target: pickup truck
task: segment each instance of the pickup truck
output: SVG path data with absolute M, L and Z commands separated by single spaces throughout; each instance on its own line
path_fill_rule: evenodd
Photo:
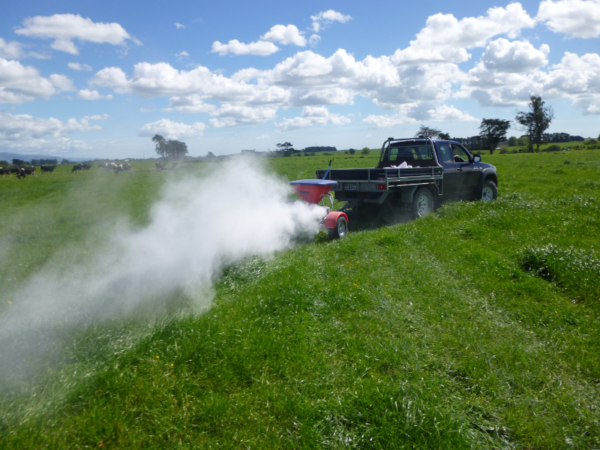
M 386 204 L 410 210 L 417 219 L 433 211 L 434 205 L 438 205 L 448 199 L 457 199 L 490 201 L 496 199 L 498 182 L 496 168 L 492 165 L 481 162 L 481 156 L 469 153 L 460 143 L 449 140 L 435 140 L 428 138 L 418 138 L 400 139 L 388 138 L 383 145 L 377 167 L 361 169 L 333 169 L 317 170 L 317 178 L 336 181 L 337 185 L 333 189 L 336 200 L 348 202 L 343 209 L 360 210 L 361 204 L 382 205 Z

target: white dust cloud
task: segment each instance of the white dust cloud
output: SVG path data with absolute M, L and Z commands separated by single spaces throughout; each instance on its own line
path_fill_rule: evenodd
M 99 252 L 77 266 L 62 266 L 54 262 L 30 278 L 23 289 L 11 295 L 17 301 L 0 316 L 0 360 L 3 367 L 19 365 L 18 359 L 32 357 L 38 343 L 49 340 L 56 329 L 72 328 L 109 319 L 126 317 L 148 306 L 160 304 L 174 294 L 187 296 L 202 310 L 210 305 L 212 283 L 225 267 L 250 256 L 268 256 L 279 250 L 291 247 L 298 235 L 315 235 L 325 211 L 322 207 L 288 199 L 290 188 L 287 183 L 267 173 L 255 162 L 244 159 L 215 166 L 214 173 L 201 179 L 191 178 L 167 183 L 160 198 L 151 209 L 149 224 L 141 229 L 122 224 L 110 233 L 111 237 Z

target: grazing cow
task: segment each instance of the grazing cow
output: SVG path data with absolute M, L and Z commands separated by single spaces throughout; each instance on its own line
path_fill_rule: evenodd
M 17 170 L 17 178 L 21 179 L 22 178 L 26 178 L 27 174 L 27 172 L 24 167 L 18 167 Z
M 10 176 L 10 172 L 11 174 L 9 167 L 0 167 L 0 176 Z
M 37 179 L 37 174 L 35 168 L 35 166 L 30 166 L 28 167 L 22 167 L 26 175 L 31 175 L 36 177 Z
M 41 165 L 40 168 L 41 168 L 41 172 L 42 174 L 46 172 L 53 173 L 53 172 L 56 167 L 56 165 Z
M 87 171 L 88 170 L 91 168 L 92 168 L 92 163 L 87 162 L 83 162 L 85 163 L 82 163 L 83 169 Z
M 156 169 L 157 171 L 164 170 L 165 168 L 166 163 L 164 162 L 156 162 L 155 165 L 156 165 Z
M 123 171 L 124 171 L 124 169 L 123 165 L 118 165 L 113 163 L 113 168 L 115 173 L 117 174 Z
M 82 163 L 78 163 L 73 166 L 72 173 L 79 171 L 84 170 L 84 165 Z
M 127 163 L 122 165 L 124 171 L 131 171 L 131 164 L 130 164 Z

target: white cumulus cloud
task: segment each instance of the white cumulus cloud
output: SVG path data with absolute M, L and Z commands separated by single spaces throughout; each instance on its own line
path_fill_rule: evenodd
M 20 43 L 14 41 L 10 42 L 6 42 L 4 39 L 0 38 L 0 57 L 10 59 L 20 59 L 23 55 L 22 47 Z
M 94 100 L 105 99 L 110 100 L 112 99 L 112 95 L 108 95 L 104 96 L 100 94 L 97 90 L 83 89 L 84 90 L 79 90 L 77 94 L 77 97 L 84 100 Z
M 26 18 L 23 22 L 23 27 L 15 30 L 17 34 L 30 37 L 44 39 L 54 39 L 51 47 L 56 50 L 78 55 L 78 49 L 73 41 L 76 39 L 82 42 L 105 43 L 116 45 L 123 45 L 127 40 L 132 38 L 119 23 L 95 23 L 89 18 L 84 18 L 79 15 L 69 14 L 57 14 L 50 16 L 38 16 Z
M 197 94 L 191 94 L 193 95 L 174 96 L 169 99 L 169 107 L 164 110 L 168 111 L 175 110 L 180 112 L 191 113 L 204 113 L 214 111 L 217 107 L 210 103 L 205 103 L 202 97 Z
M 531 28 L 535 26 L 535 20 L 531 18 L 519 3 L 511 3 L 506 8 L 498 7 L 490 8 L 485 16 L 465 18 L 459 21 L 451 14 L 445 14 L 439 13 L 429 17 L 424 28 L 417 34 L 416 40 L 410 42 L 410 46 L 396 51 L 391 59 L 397 64 L 408 64 L 441 63 L 448 62 L 459 63 L 467 61 L 471 56 L 466 49 L 485 46 L 490 39 L 497 35 L 506 34 L 510 39 L 518 36 L 523 28 Z
M 71 79 L 64 75 L 56 74 L 52 74 L 54 75 L 50 75 L 49 79 L 53 86 L 63 91 L 72 91 L 76 90 Z
M 547 56 L 548 56 L 550 49 L 548 45 L 542 44 L 539 50 L 528 42 L 515 41 L 511 42 L 505 39 L 501 38 L 490 43 L 482 57 L 482 61 L 487 69 L 492 71 L 512 73 L 517 73 L 530 72 L 548 64 Z
M 153 136 L 159 134 L 169 139 L 174 139 L 187 138 L 197 136 L 201 136 L 207 127 L 203 122 L 197 122 L 190 125 L 184 123 L 174 122 L 168 119 L 159 119 L 161 120 L 144 125 L 139 133 L 139 137 Z
M 560 0 L 556 1 L 548 0 L 543 0 L 540 4 L 536 19 L 541 22 L 545 22 L 548 27 L 554 32 L 566 34 L 571 37 L 588 38 L 594 38 L 600 36 L 600 0 Z
M 318 33 L 324 25 L 328 25 L 334 22 L 339 22 L 344 23 L 352 19 L 352 17 L 330 9 L 331 10 L 323 11 L 319 12 L 317 15 L 311 16 L 312 22 L 313 20 L 312 26 L 314 31 Z
M 218 53 L 223 56 L 231 53 L 237 55 L 251 55 L 268 56 L 278 51 L 279 49 L 276 45 L 271 42 L 259 41 L 246 44 L 235 39 L 229 41 L 226 45 L 218 41 L 215 41 L 212 46 L 212 53 Z
M 92 69 L 92 67 L 86 64 L 84 64 L 71 62 L 67 64 L 69 68 L 70 68 L 77 71 L 91 71 Z
M 100 126 L 88 124 L 92 120 L 107 120 L 109 115 L 86 116 L 79 120 L 73 118 L 63 121 L 53 118 L 46 119 L 29 115 L 14 115 L 0 110 L 0 147 L 13 150 L 26 152 L 41 149 L 49 152 L 58 151 L 65 152 L 86 150 L 87 144 L 80 141 L 72 140 L 68 138 L 69 133 L 103 130 Z
M 318 125 L 324 126 L 329 125 L 344 125 L 350 123 L 352 120 L 339 114 L 330 113 L 327 108 L 323 106 L 305 106 L 302 111 L 301 116 L 289 119 L 287 118 L 281 123 L 274 124 L 279 127 L 282 132 L 296 129 Z
M 213 100 L 223 102 L 244 103 L 252 105 L 271 104 L 279 104 L 289 100 L 289 92 L 282 88 L 275 86 L 270 86 L 263 83 L 249 84 L 244 81 L 240 81 L 211 72 L 207 67 L 199 66 L 190 71 L 178 70 L 166 63 L 151 64 L 147 63 L 139 63 L 134 66 L 133 76 L 128 80 L 125 73 L 119 68 L 112 67 L 100 70 L 90 81 L 91 84 L 107 87 L 113 87 L 118 93 L 132 92 L 144 97 L 200 95 L 204 100 Z
M 18 104 L 34 100 L 38 98 L 48 99 L 57 92 L 51 80 L 41 77 L 37 69 L 31 66 L 24 66 L 18 61 L 4 59 L 0 57 L 0 103 Z M 54 81 L 60 83 L 58 78 L 54 77 Z
M 275 119 L 277 110 L 276 108 L 268 107 L 253 107 L 227 104 L 212 112 L 211 114 L 214 118 L 210 120 L 211 126 L 218 128 L 228 126 L 243 125 L 249 125 L 261 123 Z
M 459 110 L 452 106 L 443 104 L 439 105 L 428 103 L 414 103 L 403 105 L 395 115 L 370 115 L 362 121 L 376 128 L 389 128 L 409 124 L 414 124 L 419 122 L 430 121 L 442 122 L 447 121 L 478 122 L 479 120 L 466 113 Z
M 302 47 L 306 46 L 307 42 L 306 38 L 302 34 L 295 25 L 290 25 L 285 26 L 283 25 L 275 25 L 264 35 L 260 37 L 261 41 L 277 42 L 284 45 L 291 44 Z

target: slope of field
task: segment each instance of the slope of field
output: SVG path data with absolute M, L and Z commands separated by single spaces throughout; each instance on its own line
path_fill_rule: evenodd
M 499 199 L 493 203 L 461 202 L 443 205 L 436 213 L 415 222 L 399 215 L 394 222 L 351 220 L 348 238 L 330 243 L 324 235 L 267 259 L 249 258 L 227 268 L 215 283 L 211 308 L 197 316 L 178 310 L 186 301 L 180 294 L 164 300 L 165 312 L 140 311 L 135 317 L 102 321 L 56 332 L 61 354 L 30 361 L 23 378 L 0 380 L 0 440 L 3 448 L 475 448 L 600 448 L 600 265 L 597 246 L 600 233 L 600 155 L 599 151 L 484 156 L 499 169 Z M 141 228 L 147 223 L 150 209 L 165 181 L 185 175 L 203 176 L 213 167 L 197 163 L 177 173 L 156 173 L 149 163 L 139 163 L 130 174 L 60 172 L 36 179 L 0 179 L 0 314 L 25 299 L 10 295 L 50 260 L 73 264 L 102 247 L 107 231 L 123 216 Z M 325 167 L 330 156 L 280 158 L 268 162 L 270 170 L 290 179 L 311 178 L 315 169 Z M 378 156 L 335 155 L 335 167 L 373 166 Z

